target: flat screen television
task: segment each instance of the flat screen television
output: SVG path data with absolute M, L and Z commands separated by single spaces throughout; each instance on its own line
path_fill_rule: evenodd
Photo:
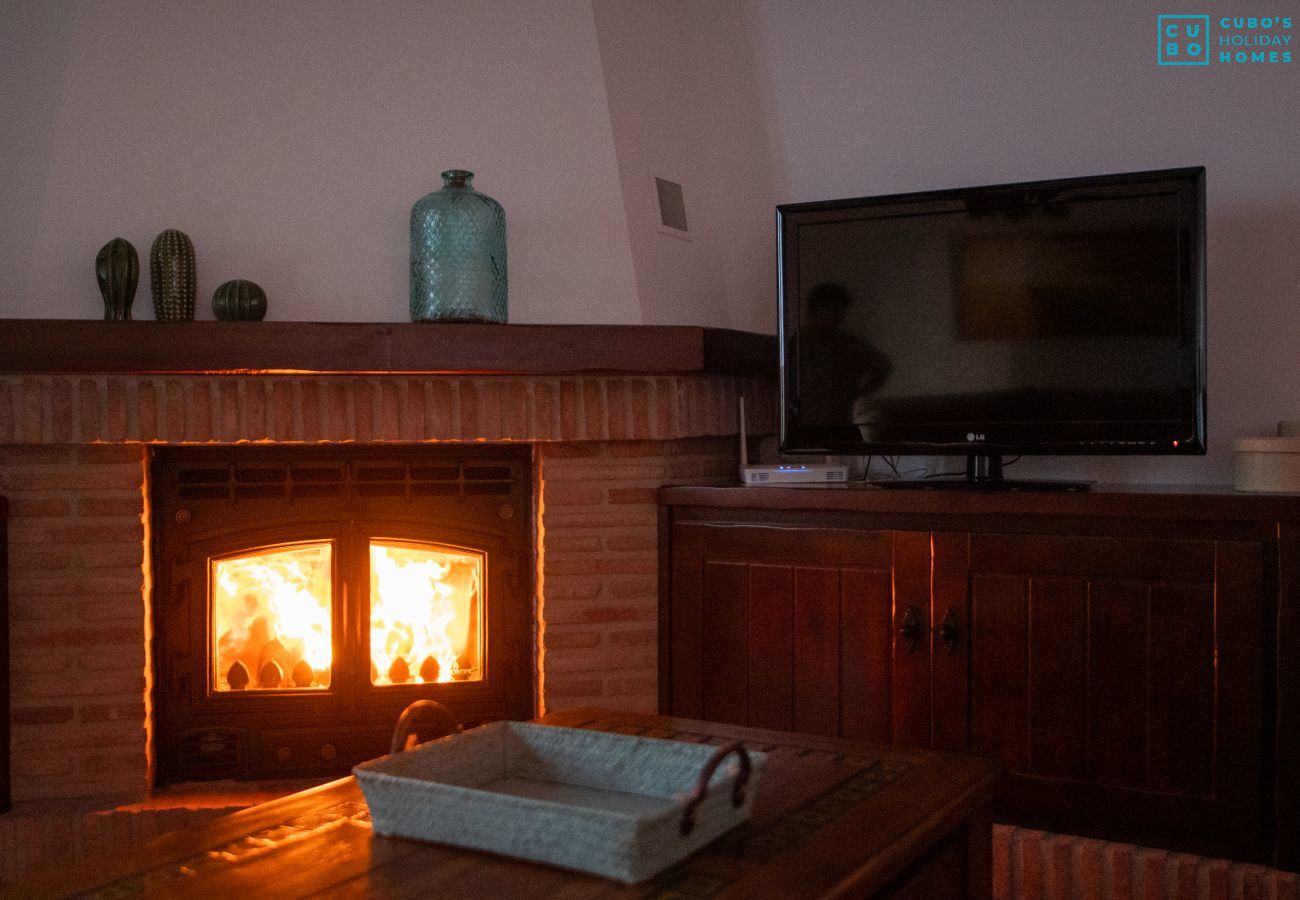
M 1134 173 L 784 205 L 777 207 L 781 448 L 785 453 L 966 455 L 968 479 L 999 480 L 1002 456 L 1028 454 L 1200 454 L 1205 452 L 1205 334 L 1204 167 Z

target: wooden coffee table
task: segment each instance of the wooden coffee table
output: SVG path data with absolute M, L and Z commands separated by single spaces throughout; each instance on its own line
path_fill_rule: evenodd
M 578 709 L 539 719 L 543 723 L 718 744 L 740 739 L 769 755 L 750 822 L 648 882 L 632 887 L 591 876 L 477 852 L 372 834 L 367 806 L 351 776 L 244 810 L 204 825 L 168 834 L 112 859 L 3 889 L 14 896 L 201 896 L 206 898 L 271 896 L 523 898 L 545 896 L 572 898 L 782 898 L 899 896 L 913 898 L 988 898 L 991 892 L 989 799 L 998 773 L 994 764 L 976 758 L 701 722 L 596 709 Z

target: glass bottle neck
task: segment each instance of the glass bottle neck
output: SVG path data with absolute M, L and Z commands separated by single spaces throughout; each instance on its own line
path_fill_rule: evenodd
M 465 170 L 454 169 L 442 172 L 441 175 L 444 181 L 444 188 L 465 188 L 470 187 L 470 183 L 473 177 L 473 172 Z

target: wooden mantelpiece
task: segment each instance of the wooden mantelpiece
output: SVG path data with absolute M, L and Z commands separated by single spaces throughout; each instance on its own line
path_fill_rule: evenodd
M 0 372 L 36 374 L 66 372 L 127 373 L 252 373 L 259 372 L 439 374 L 688 373 L 774 378 L 777 358 L 775 337 L 739 331 L 688 326 L 423 324 L 417 323 L 193 322 L 112 322 L 68 320 L 0 319 Z

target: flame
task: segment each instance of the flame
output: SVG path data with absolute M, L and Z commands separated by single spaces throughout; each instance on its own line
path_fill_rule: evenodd
M 482 560 L 480 555 L 383 542 L 372 542 L 370 550 L 371 585 L 370 634 L 372 682 L 377 685 L 474 680 L 480 679 L 478 628 Z M 436 663 L 436 674 L 428 671 L 430 658 Z
M 212 561 L 212 627 L 216 691 L 237 690 L 247 685 L 263 688 L 328 688 L 332 655 L 331 601 L 332 591 L 332 545 L 327 541 Z M 282 673 L 278 683 L 267 683 L 262 674 L 272 662 Z M 309 684 L 306 674 L 295 677 L 304 662 L 311 670 Z M 231 677 L 240 664 L 248 678 Z

